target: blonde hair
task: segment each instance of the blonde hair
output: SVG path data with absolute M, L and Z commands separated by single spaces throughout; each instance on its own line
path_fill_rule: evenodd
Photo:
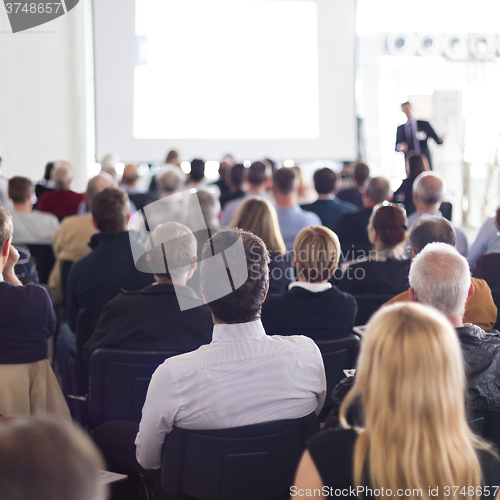
M 330 279 L 338 266 L 340 255 L 340 243 L 336 234 L 331 230 L 323 226 L 306 227 L 300 231 L 295 239 L 293 247 L 294 257 L 294 262 L 299 276 L 305 278 L 308 282 L 313 283 Z
M 369 322 L 362 343 L 355 383 L 341 406 L 340 415 L 342 425 L 349 428 L 345 417 L 348 406 L 360 395 L 365 417 L 365 428 L 360 429 L 354 452 L 354 480 L 356 485 L 371 483 L 370 487 L 391 489 L 394 494 L 400 489 L 420 490 L 416 496 L 429 500 L 429 488 L 438 488 L 438 498 L 445 500 L 445 487 L 453 485 L 465 488 L 468 497 L 470 487 L 475 487 L 472 497 L 477 498 L 476 487 L 481 485 L 481 471 L 476 449 L 490 449 L 468 427 L 465 412 L 465 393 L 466 383 L 461 349 L 455 330 L 442 314 L 428 306 L 412 303 L 402 303 L 382 308 Z
M 229 227 L 236 227 L 254 234 L 262 239 L 269 251 L 282 255 L 286 255 L 286 249 L 283 238 L 280 231 L 276 210 L 272 204 L 263 198 L 250 198 L 242 203 L 238 209 Z

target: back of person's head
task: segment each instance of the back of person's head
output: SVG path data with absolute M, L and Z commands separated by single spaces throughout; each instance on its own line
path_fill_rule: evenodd
M 463 317 L 471 283 L 470 269 L 466 259 L 460 255 L 456 249 L 450 245 L 443 243 L 430 243 L 416 256 L 411 265 L 409 277 L 410 285 L 414 290 L 418 302 L 432 306 L 444 314 L 447 318 Z
M 14 204 L 23 204 L 30 200 L 33 190 L 33 186 L 31 180 L 25 177 L 17 176 L 13 176 L 8 182 L 8 195 Z
M 165 161 L 166 164 L 169 164 L 180 165 L 180 161 L 178 152 L 175 150 L 170 150 L 167 155 Z
M 4 207 L 0 207 L 0 253 L 1 253 L 7 241 L 11 240 L 13 235 L 13 226 L 12 217 L 8 209 Z
M 107 489 L 101 482 L 99 469 L 104 469 L 104 463 L 97 449 L 90 439 L 81 431 L 58 419 L 46 417 L 16 417 L 11 420 L 0 422 L 0 498 L 7 500 L 103 500 L 107 497 Z
M 299 186 L 299 180 L 295 171 L 294 168 L 282 167 L 274 172 L 273 177 L 273 188 L 275 193 L 284 196 L 288 196 L 296 192 Z
M 441 202 L 444 196 L 445 187 L 443 178 L 438 174 L 434 172 L 422 172 L 415 180 L 413 186 L 413 192 L 414 194 L 422 204 L 430 206 L 435 205 Z
M 44 174 L 43 179 L 46 181 L 50 181 L 52 178 L 52 172 L 56 165 L 56 162 L 48 162 L 45 166 L 44 170 Z
M 271 167 L 268 162 L 264 161 L 257 161 L 252 163 L 246 172 L 247 181 L 251 185 L 255 187 L 260 187 L 266 183 L 272 175 L 271 171 Z
M 456 233 L 454 228 L 450 221 L 440 216 L 424 215 L 415 222 L 409 235 L 409 244 L 412 251 L 417 254 L 423 250 L 429 243 L 438 242 L 445 243 L 454 247 L 456 247 Z
M 236 164 L 231 167 L 230 168 L 230 184 L 235 188 L 241 188 L 243 184 L 245 168 L 243 164 Z
M 374 205 L 377 205 L 386 201 L 391 197 L 391 190 L 389 181 L 383 177 L 380 176 L 371 178 L 367 185 L 365 194 Z
M 340 415 L 343 426 L 348 427 L 345 418 L 347 409 L 356 398 L 360 397 L 365 417 L 365 429 L 357 437 L 354 454 L 354 481 L 356 485 L 370 484 L 371 488 L 378 489 L 382 487 L 396 491 L 409 489 L 414 491 L 420 489 L 426 493 L 414 496 L 425 497 L 429 487 L 439 487 L 439 493 L 450 484 L 474 488 L 481 485 L 481 470 L 475 449 L 488 447 L 472 434 L 466 420 L 464 395 L 466 384 L 462 353 L 456 332 L 443 315 L 429 307 L 413 303 L 399 303 L 379 310 L 368 323 L 361 346 L 354 385 L 342 404 Z
M 325 195 L 332 194 L 335 189 L 337 178 L 337 176 L 333 170 L 329 168 L 325 167 L 317 170 L 314 172 L 313 179 L 316 192 L 320 195 Z
M 156 178 L 156 182 L 159 190 L 161 194 L 165 196 L 175 193 L 180 187 L 184 185 L 186 178 L 184 173 L 177 167 L 168 167 L 165 171 Z
M 120 190 L 115 188 L 107 188 L 96 194 L 91 203 L 91 211 L 93 219 L 100 232 L 114 234 L 127 230 L 128 217 L 130 209 L 130 203 L 128 195 Z
M 423 154 L 417 153 L 411 153 L 408 158 L 407 163 L 408 161 L 408 178 L 415 179 L 422 173 L 430 170 L 427 158 Z
M 196 206 L 198 203 L 205 221 L 205 224 L 210 227 L 219 227 L 219 216 L 221 209 L 220 203 L 217 197 L 209 191 L 199 189 L 193 196 L 189 196 L 188 207 L 188 216 L 199 207 Z
M 70 163 L 64 160 L 57 160 L 55 168 L 51 171 L 52 179 L 55 185 L 56 190 L 68 190 L 73 180 L 74 176 L 72 167 Z
M 370 174 L 370 171 L 369 166 L 362 162 L 357 162 L 354 167 L 353 173 L 354 179 L 358 187 L 363 187 Z
M 204 246 L 202 256 L 200 279 L 203 298 L 208 304 L 216 321 L 221 323 L 232 324 L 250 322 L 260 318 L 262 304 L 266 297 L 269 281 L 269 255 L 263 240 L 251 233 L 234 228 L 223 230 L 214 235 Z M 238 251 L 242 242 L 244 255 L 240 255 Z M 225 260 L 219 255 L 224 251 L 226 256 Z M 221 297 L 210 301 L 208 297 Z M 210 258 L 214 255 L 219 258 Z M 227 261 L 229 268 L 225 267 Z M 232 277 L 230 282 L 228 274 Z
M 205 163 L 203 160 L 199 159 L 194 159 L 191 163 L 191 170 L 189 176 L 191 181 L 198 182 L 202 180 L 205 176 Z
M 329 280 L 337 269 L 341 252 L 340 243 L 336 234 L 331 229 L 322 226 L 304 228 L 300 231 L 295 239 L 293 247 L 294 257 L 294 262 L 298 275 L 308 282 L 313 283 Z
M 183 278 L 189 274 L 193 260 L 197 255 L 197 242 L 195 237 L 189 228 L 182 224 L 174 222 L 167 222 L 156 227 L 151 236 L 151 240 L 155 246 L 148 251 L 148 256 L 153 272 L 157 277 L 175 281 Z
M 89 208 L 91 208 L 92 202 L 96 195 L 100 192 L 107 188 L 111 188 L 114 186 L 114 182 L 111 176 L 102 171 L 101 173 L 94 177 L 89 180 L 87 184 L 86 194 L 87 204 Z
M 375 230 L 378 239 L 387 250 L 395 247 L 406 241 L 407 233 L 407 220 L 405 212 L 398 204 L 389 203 L 375 207 L 370 218 L 369 225 L 369 229 Z
M 262 198 L 249 198 L 240 205 L 233 219 L 230 224 L 231 227 L 235 227 L 254 234 L 261 238 L 269 251 L 275 253 L 283 255 L 287 252 L 281 233 L 275 207 L 268 201 Z
M 139 177 L 138 173 L 138 169 L 137 165 L 131 164 L 129 164 L 124 167 L 124 169 L 122 177 L 122 183 L 127 186 L 133 186 L 137 181 Z

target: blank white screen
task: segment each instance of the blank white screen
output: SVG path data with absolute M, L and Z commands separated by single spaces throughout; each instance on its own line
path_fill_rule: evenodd
M 288 139 L 317 138 L 319 134 L 318 39 L 317 5 L 311 1 L 187 0 L 136 0 L 136 32 L 140 54 L 136 61 L 134 96 L 134 137 L 145 139 L 159 138 L 220 139 Z M 172 19 L 166 30 L 164 19 Z
M 239 160 L 269 157 L 281 160 L 288 158 L 299 160 L 329 158 L 339 160 L 356 158 L 357 146 L 354 97 L 355 77 L 355 0 L 108 0 L 94 2 L 97 157 L 114 151 L 125 161 L 152 161 L 164 158 L 166 151 L 176 147 L 184 159 L 196 158 L 219 159 L 226 153 L 232 153 Z

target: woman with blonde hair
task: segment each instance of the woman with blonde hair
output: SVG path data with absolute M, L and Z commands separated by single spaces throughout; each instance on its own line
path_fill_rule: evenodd
M 288 254 L 281 234 L 276 210 L 270 202 L 263 198 L 249 198 L 240 205 L 229 227 L 236 227 L 250 232 L 261 238 L 264 242 L 269 252 L 271 261 L 269 265 L 269 273 L 270 279 L 269 290 L 268 294 L 275 294 L 284 292 L 293 278 L 293 272 L 291 260 Z
M 281 295 L 270 297 L 264 302 L 262 310 L 262 319 L 266 332 L 271 335 L 305 335 L 315 340 L 331 340 L 348 336 L 352 330 L 357 310 L 356 302 L 353 296 L 340 291 L 328 282 L 338 267 L 341 250 L 337 234 L 322 225 L 301 229 L 294 242 L 293 253 L 293 263 L 297 271 L 298 281 L 291 283 L 287 292 Z
M 456 332 L 444 316 L 435 309 L 420 304 L 401 303 L 381 309 L 368 324 L 362 343 L 355 383 L 340 408 L 341 429 L 332 429 L 317 436 L 310 441 L 299 466 L 291 496 L 307 498 L 306 489 L 319 489 L 326 497 L 325 491 L 343 490 L 342 496 L 368 497 L 416 497 L 428 500 L 433 499 L 495 497 L 500 483 L 500 460 L 490 450 L 489 446 L 472 432 L 467 422 L 465 411 L 465 392 L 466 384 L 463 357 Z M 346 422 L 346 412 L 355 399 L 360 399 L 364 415 L 364 428 L 351 428 Z

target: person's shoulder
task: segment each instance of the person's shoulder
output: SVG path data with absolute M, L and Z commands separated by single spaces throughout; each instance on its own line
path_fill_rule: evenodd
M 359 210 L 358 206 L 352 203 L 343 200 L 337 197 L 334 200 L 336 203 L 338 205 L 343 209 L 345 213 L 355 213 L 359 211 Z
M 287 352 L 302 354 L 309 354 L 318 350 L 316 343 L 309 337 L 304 335 L 267 335 L 266 340 L 280 343 L 280 354 L 283 354 Z
M 321 221 L 317 214 L 311 211 L 306 210 L 308 209 L 301 208 L 301 214 L 305 221 L 309 221 L 314 224 L 317 225 L 321 225 Z
M 49 222 L 49 221 L 55 224 L 55 225 L 59 225 L 59 221 L 57 217 L 54 214 L 37 210 L 32 210 L 34 211 L 30 212 L 32 216 L 35 221 L 37 219 L 43 221 Z
M 18 286 L 5 282 L 1 283 L 3 290 L 7 291 L 8 290 L 12 295 L 16 297 L 16 300 L 29 300 L 30 302 L 29 306 L 31 307 L 33 305 L 33 301 L 50 301 L 50 297 L 47 290 L 43 286 L 33 283 L 29 283 L 23 286 Z

